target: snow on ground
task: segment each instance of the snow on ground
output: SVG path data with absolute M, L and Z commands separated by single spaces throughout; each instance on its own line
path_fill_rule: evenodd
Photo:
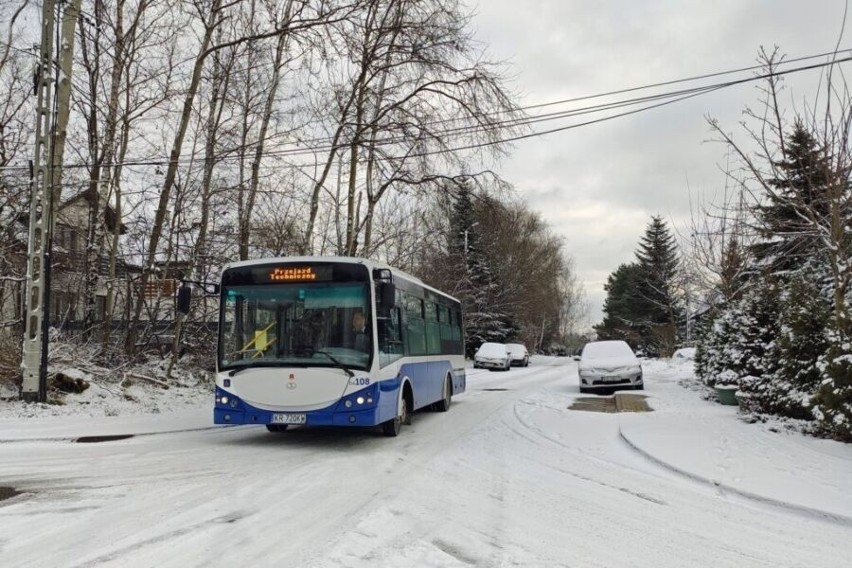
M 720 491 L 730 491 L 820 515 L 836 516 L 852 526 L 852 446 L 831 441 L 807 437 L 793 431 L 781 430 L 776 422 L 750 424 L 741 419 L 736 407 L 711 404 L 696 397 L 693 390 L 667 388 L 672 384 L 689 381 L 691 367 L 656 361 L 646 368 L 656 380 L 650 388 L 652 393 L 665 386 L 665 396 L 654 396 L 653 404 L 658 411 L 647 415 L 625 414 L 620 416 L 620 434 L 634 448 L 673 470 L 718 487 Z
M 501 373 L 469 369 L 468 392 L 455 398 L 448 413 L 420 412 L 398 438 L 389 439 L 376 432 L 299 428 L 277 435 L 255 427 L 210 428 L 209 393 L 198 397 L 206 403 L 157 414 L 105 416 L 24 418 L 17 403 L 0 403 L 0 468 L 0 486 L 14 487 L 22 494 L 0 502 L 0 566 L 224 566 L 249 564 L 329 567 L 474 566 L 848 566 L 852 528 L 852 447 L 741 421 L 735 408 L 719 406 L 678 383 L 692 376 L 690 362 L 644 361 L 647 394 L 653 413 L 601 414 L 567 409 L 579 395 L 575 363 L 567 358 L 534 357 L 530 367 Z M 174 431 L 98 444 L 69 443 L 79 434 Z M 169 398 L 173 389 L 149 396 Z
M 25 419 L 40 419 L 48 417 L 90 417 L 119 416 L 170 413 L 194 407 L 211 406 L 213 387 L 209 374 L 199 370 L 182 370 L 177 366 L 172 380 L 165 379 L 167 360 L 153 360 L 130 369 L 109 372 L 99 375 L 84 371 L 72 366 L 63 366 L 55 370 L 67 376 L 88 381 L 89 387 L 81 393 L 63 393 L 54 391 L 49 394 L 50 403 L 28 404 L 18 400 L 17 392 L 5 385 L 0 392 L 0 423 Z

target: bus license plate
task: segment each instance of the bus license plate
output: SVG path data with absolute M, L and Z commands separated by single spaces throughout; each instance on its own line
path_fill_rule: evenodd
M 275 424 L 306 424 L 306 414 L 278 413 L 272 415 L 272 419 L 271 422 Z

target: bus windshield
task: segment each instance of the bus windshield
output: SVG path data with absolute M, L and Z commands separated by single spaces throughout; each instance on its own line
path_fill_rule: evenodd
M 366 282 L 309 283 L 238 285 L 224 287 L 220 324 L 219 370 L 258 366 L 323 366 L 368 369 L 372 353 L 368 286 Z

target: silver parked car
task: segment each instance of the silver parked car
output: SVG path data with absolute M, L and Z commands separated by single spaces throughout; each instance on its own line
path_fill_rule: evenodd
M 474 367 L 481 368 L 487 368 L 492 371 L 495 370 L 501 370 L 505 371 L 509 370 L 511 360 L 506 345 L 501 343 L 496 343 L 486 342 L 481 345 L 474 357 Z
M 529 353 L 525 345 L 517 343 L 508 343 L 506 346 L 509 352 L 511 365 L 527 367 L 529 363 Z
M 640 362 L 626 342 L 617 340 L 599 341 L 587 343 L 583 349 L 578 365 L 578 372 L 580 380 L 580 391 L 585 393 L 603 389 L 630 388 L 640 390 L 644 388 L 642 367 Z

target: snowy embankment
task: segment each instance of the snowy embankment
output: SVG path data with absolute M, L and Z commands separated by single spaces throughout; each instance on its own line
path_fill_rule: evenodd
M 694 390 L 670 387 L 681 382 L 690 383 L 692 367 L 659 361 L 646 365 L 646 372 L 655 379 L 648 387 L 654 412 L 647 414 L 619 414 L 620 434 L 627 443 L 653 460 L 675 471 L 729 492 L 808 513 L 835 518 L 852 526 L 852 445 L 812 438 L 783 428 L 782 422 L 746 423 L 739 414 L 736 407 L 724 406 L 704 400 Z
M 209 380 L 209 373 L 199 370 L 175 370 L 174 377 L 167 382 L 164 377 L 167 361 L 156 360 L 129 370 L 98 373 L 87 372 L 72 366 L 63 366 L 57 370 L 65 376 L 84 381 L 89 386 L 80 393 L 51 392 L 48 403 L 28 404 L 17 400 L 17 393 L 0 384 L 0 439 L 69 439 L 81 436 L 156 433 L 211 427 L 213 387 Z

